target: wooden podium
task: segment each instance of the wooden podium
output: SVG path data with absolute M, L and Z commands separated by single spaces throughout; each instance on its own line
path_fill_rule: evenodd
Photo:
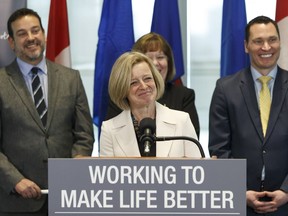
M 151 216 L 156 215 L 239 215 L 246 215 L 246 160 L 238 159 L 202 159 L 180 158 L 88 158 L 86 159 L 49 159 L 48 163 L 49 167 L 49 216 L 60 215 L 71 215 L 75 216 L 92 215 L 105 215 L 109 216 L 122 215 L 147 215 Z

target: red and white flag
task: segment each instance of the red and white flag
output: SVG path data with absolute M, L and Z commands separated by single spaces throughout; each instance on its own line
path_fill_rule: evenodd
M 66 0 L 51 0 L 49 18 L 47 38 L 47 42 L 46 57 L 50 60 L 68 67 L 71 67 L 70 44 L 69 34 L 68 19 L 67 7 Z
M 275 19 L 278 24 L 280 33 L 281 47 L 280 57 L 278 61 L 279 66 L 283 68 L 284 69 L 288 70 L 288 1 L 286 0 L 277 0 L 276 7 L 276 17 Z

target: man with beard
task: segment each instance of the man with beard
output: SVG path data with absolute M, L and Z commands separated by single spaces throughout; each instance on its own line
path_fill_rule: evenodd
M 43 54 L 45 49 L 45 33 L 39 15 L 33 10 L 24 8 L 16 11 L 9 18 L 7 24 L 9 36 L 8 41 L 17 58 L 7 67 L 0 69 L 0 204 L 0 216 L 33 215 L 48 215 L 48 206 L 47 195 L 41 194 L 41 189 L 48 189 L 48 158 L 75 158 L 91 155 L 94 139 L 92 121 L 85 91 L 78 71 L 53 63 L 46 59 Z

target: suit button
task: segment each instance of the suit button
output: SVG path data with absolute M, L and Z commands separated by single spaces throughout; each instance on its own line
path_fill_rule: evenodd
M 262 153 L 265 154 L 266 154 L 266 150 L 263 150 Z

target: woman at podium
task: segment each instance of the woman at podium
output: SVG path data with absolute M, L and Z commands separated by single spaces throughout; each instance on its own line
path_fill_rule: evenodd
M 156 101 L 162 96 L 165 88 L 164 82 L 160 74 L 155 67 L 151 59 L 145 55 L 138 52 L 128 52 L 123 54 L 118 58 L 113 66 L 110 77 L 108 89 L 111 100 L 120 108 L 123 110 L 120 114 L 113 118 L 103 122 L 100 137 L 100 157 L 142 157 L 146 156 L 155 157 L 193 157 L 200 158 L 201 154 L 197 147 L 193 142 L 185 140 L 155 141 L 155 137 L 160 136 L 185 136 L 197 139 L 195 130 L 188 113 L 171 109 L 161 104 Z M 151 120 L 141 130 L 139 126 L 142 120 L 147 118 Z

